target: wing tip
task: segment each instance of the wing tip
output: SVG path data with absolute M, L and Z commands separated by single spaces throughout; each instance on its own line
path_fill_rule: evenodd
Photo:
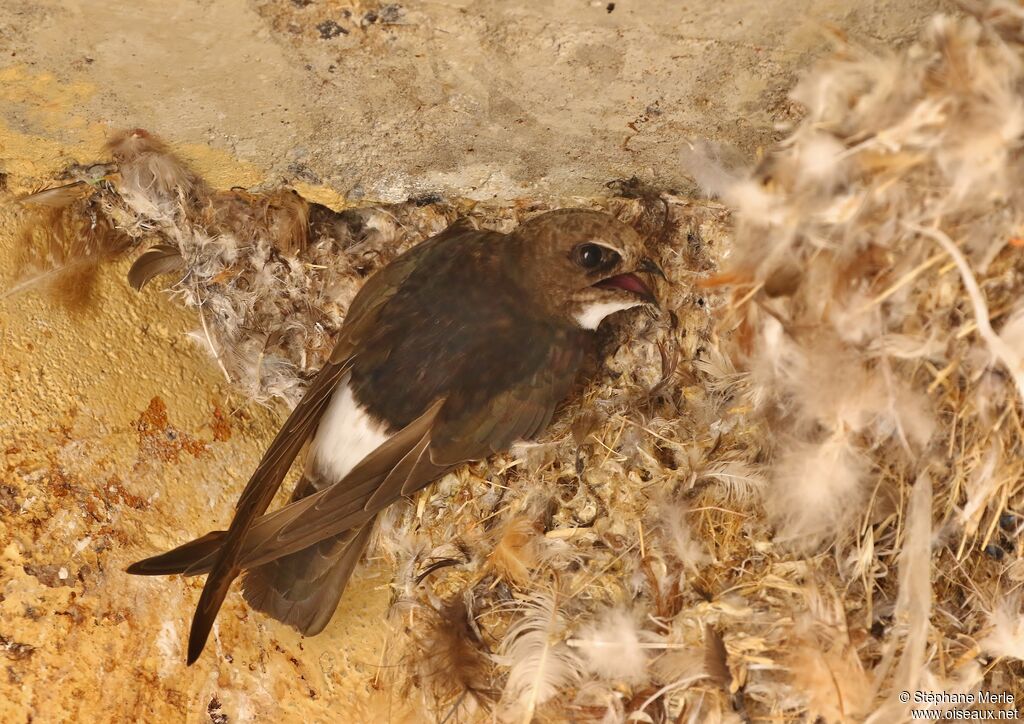
M 125 572 L 132 575 L 151 575 L 145 565 L 149 559 L 143 559 L 145 560 L 136 561 L 125 568 Z
M 186 660 L 186 665 L 191 666 L 196 662 L 202 653 L 208 638 L 210 629 L 208 628 L 200 635 L 197 634 L 197 630 L 194 625 L 191 630 L 188 645 L 188 650 Z
M 171 575 L 184 573 L 188 566 L 188 562 L 177 559 L 171 555 L 174 551 L 170 551 L 134 562 L 124 569 L 130 575 L 150 576 Z
M 222 558 L 208 576 L 195 611 L 190 629 L 186 662 L 190 667 L 200 656 L 207 642 L 213 626 L 229 590 L 231 584 L 241 571 L 237 566 L 225 561 L 222 553 Z

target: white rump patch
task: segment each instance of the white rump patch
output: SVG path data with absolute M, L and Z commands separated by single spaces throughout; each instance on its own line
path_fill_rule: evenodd
M 340 382 L 321 421 L 311 446 L 310 461 L 315 470 L 322 471 L 323 477 L 335 482 L 339 481 L 370 453 L 390 437 L 384 424 L 374 418 L 355 399 L 349 384 L 349 378 L 347 374 Z
M 607 302 L 593 303 L 584 307 L 582 311 L 575 316 L 576 320 L 580 327 L 591 330 L 596 329 L 602 320 L 611 314 L 640 305 L 642 301 L 631 301 Z

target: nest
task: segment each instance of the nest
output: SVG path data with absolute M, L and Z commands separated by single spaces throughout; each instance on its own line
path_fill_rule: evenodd
M 838 38 L 836 54 L 808 73 L 792 92 L 806 115 L 754 169 L 721 168 L 719 150 L 696 145 L 684 162 L 716 202 L 685 199 L 628 182 L 615 185 L 609 198 L 568 202 L 606 210 L 640 230 L 669 278 L 661 315 L 623 314 L 602 332 L 599 355 L 543 439 L 455 472 L 383 516 L 372 550 L 395 564 L 389 640 L 374 693 L 362 703 L 364 717 L 417 720 L 425 706 L 437 719 L 704 721 L 803 716 L 831 721 L 895 721 L 909 717 L 904 690 L 976 696 L 979 690 L 1023 696 L 1024 625 L 1020 601 L 1022 508 L 1021 397 L 1024 392 L 1024 176 L 1019 144 L 1024 130 L 1024 9 L 1007 1 L 968 7 L 968 18 L 936 17 L 916 44 L 899 53 L 872 51 Z M 258 400 L 277 397 L 293 404 L 326 354 L 355 290 L 377 267 L 460 216 L 502 231 L 553 205 L 545 200 L 488 205 L 432 199 L 334 212 L 287 191 L 212 191 L 155 138 L 136 130 L 111 142 L 113 163 L 69 170 L 70 183 L 27 199 L 38 211 L 26 224 L 24 261 L 42 284 L 147 243 L 130 280 L 170 279 L 170 295 L 199 310 L 198 338 L 227 376 Z

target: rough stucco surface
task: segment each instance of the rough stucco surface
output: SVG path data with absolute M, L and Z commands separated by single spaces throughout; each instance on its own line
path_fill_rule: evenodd
M 824 45 L 825 28 L 834 26 L 868 42 L 902 42 L 939 3 L 916 0 L 851 4 L 837 0 L 695 3 L 660 0 L 605 2 L 427 2 L 400 7 L 368 3 L 208 0 L 124 3 L 8 0 L 0 6 L 0 166 L 11 194 L 37 186 L 70 162 L 98 159 L 109 128 L 150 127 L 180 149 L 203 175 L 219 186 L 290 183 L 315 199 L 337 203 L 341 197 L 398 198 L 434 190 L 469 197 L 598 194 L 611 178 L 636 175 L 659 184 L 686 185 L 674 159 L 687 137 L 722 140 L 749 154 L 773 139 L 773 126 L 794 113 L 784 94 L 798 72 Z M 349 590 L 338 617 L 323 635 L 308 640 L 249 611 L 235 592 L 228 599 L 212 648 L 231 652 L 232 662 L 209 656 L 185 669 L 183 643 L 201 579 L 133 579 L 122 572 L 126 562 L 227 522 L 234 499 L 283 413 L 253 405 L 228 388 L 214 366 L 185 335 L 196 321 L 155 290 L 139 295 L 126 288 L 123 263 L 103 270 L 92 305 L 71 311 L 34 292 L 0 298 L 0 521 L 0 717 L 5 721 L 160 721 L 333 720 L 373 684 L 390 573 L 368 574 Z M 15 242 L 13 211 L 0 215 L 0 289 L 11 285 Z
M 79 140 L 92 124 L 137 125 L 157 131 L 174 144 L 208 145 L 255 166 L 263 175 L 323 183 L 346 194 L 392 199 L 442 189 L 463 195 L 502 196 L 548 190 L 561 194 L 599 192 L 607 179 L 634 174 L 671 185 L 682 181 L 673 160 L 688 136 L 730 142 L 748 153 L 773 139 L 773 124 L 791 117 L 786 93 L 800 69 L 827 44 L 827 33 L 841 28 L 868 43 L 899 43 L 914 36 L 920 20 L 940 7 L 938 0 L 879 0 L 863 3 L 829 0 L 731 0 L 711 3 L 668 0 L 620 0 L 609 13 L 609 3 L 586 0 L 417 2 L 402 5 L 332 0 L 244 0 L 113 3 L 94 0 L 7 0 L 0 8 L 0 45 L 8 50 L 2 63 L 36 74 L 49 73 L 77 88 L 75 122 L 46 126 L 46 136 L 63 142 Z M 33 114 L 5 108 L 6 122 L 22 132 L 34 132 Z
M 208 659 L 193 670 L 183 667 L 183 641 L 198 582 L 131 578 L 122 570 L 134 557 L 178 542 L 227 515 L 239 484 L 256 463 L 281 411 L 255 408 L 233 393 L 192 343 L 183 337 L 193 322 L 157 292 L 137 296 L 123 284 L 123 264 L 102 276 L 93 307 L 75 313 L 36 298 L 5 300 L 0 310 L 4 354 L 3 455 L 0 505 L 5 522 L 0 555 L 0 651 L 6 671 L 0 682 L 0 716 L 4 721 L 35 720 L 160 720 L 199 716 L 217 699 L 233 716 L 271 711 L 284 692 L 300 690 L 318 713 L 346 670 L 372 663 L 376 656 L 372 609 L 379 614 L 386 599 L 385 582 L 366 579 L 350 591 L 348 605 L 360 613 L 329 632 L 315 658 L 305 658 L 299 638 L 289 628 L 268 627 L 234 599 L 226 616 L 248 620 L 243 626 L 220 626 L 214 646 L 231 652 L 235 664 L 219 667 Z

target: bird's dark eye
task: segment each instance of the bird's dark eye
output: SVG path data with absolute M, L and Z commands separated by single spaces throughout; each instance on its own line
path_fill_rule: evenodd
M 582 268 L 590 270 L 609 265 L 614 263 L 618 257 L 617 253 L 600 245 L 591 243 L 586 243 L 578 245 L 574 248 L 572 256 L 575 263 Z

